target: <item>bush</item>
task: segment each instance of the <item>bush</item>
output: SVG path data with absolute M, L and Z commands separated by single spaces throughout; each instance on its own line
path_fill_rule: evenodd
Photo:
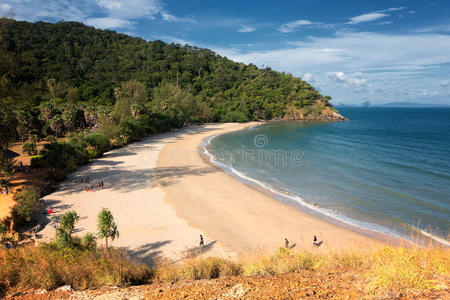
M 25 142 L 22 146 L 22 152 L 26 154 L 31 156 L 32 155 L 37 155 L 38 151 L 37 153 L 36 143 L 34 142 Z
M 46 144 L 45 143 L 44 148 L 40 153 L 43 166 L 47 167 L 63 172 L 69 172 L 75 170 L 77 167 L 86 163 L 89 161 L 89 154 L 86 149 L 79 146 L 64 142 L 63 143 L 55 142 L 54 143 Z
M 89 250 L 93 250 L 97 248 L 97 244 L 95 235 L 91 233 L 87 233 L 89 234 L 84 235 L 82 239 L 82 244 L 81 242 L 82 247 Z
M 129 141 L 134 141 L 139 140 L 146 136 L 147 133 L 146 128 L 144 124 L 138 121 L 126 121 L 120 125 L 120 129 L 121 134 L 127 136 Z
M 248 120 L 248 117 L 243 113 L 239 111 L 231 111 L 227 112 L 222 121 L 225 122 L 240 122 L 240 123 L 249 121 Z
M 35 214 L 39 211 L 41 207 L 41 203 L 39 199 L 39 195 L 35 191 L 29 190 L 24 190 L 17 194 L 15 198 L 17 204 L 14 208 L 14 215 L 17 223 L 26 223 L 30 222 Z
M 53 135 L 48 135 L 46 139 L 47 142 L 52 143 L 56 142 L 57 140 L 55 136 Z
M 95 149 L 99 155 L 100 155 L 107 151 L 111 149 L 111 145 L 110 141 L 104 134 L 98 133 L 91 133 L 84 138 L 88 145 Z
M 55 244 L 58 249 L 69 248 L 73 248 L 74 246 L 74 242 L 71 236 L 65 231 L 60 228 L 58 228 L 56 234 L 55 240 Z

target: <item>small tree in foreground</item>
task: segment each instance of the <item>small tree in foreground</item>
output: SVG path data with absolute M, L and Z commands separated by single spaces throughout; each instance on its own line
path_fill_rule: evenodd
M 74 229 L 75 228 L 75 224 L 79 219 L 79 218 L 78 214 L 74 211 L 69 211 L 62 215 L 60 219 L 60 226 L 59 228 L 64 231 L 71 237 Z
M 101 239 L 105 239 L 106 247 L 107 249 L 108 247 L 108 239 L 114 240 L 114 239 L 119 237 L 119 231 L 118 231 L 116 223 L 114 222 L 114 218 L 112 214 L 109 209 L 103 208 L 102 209 L 99 213 L 97 219 L 98 237 Z
M 56 240 L 56 245 L 60 248 L 72 248 L 74 245 L 74 241 L 72 237 L 72 234 L 75 227 L 75 223 L 77 222 L 79 218 L 78 214 L 74 211 L 70 211 L 62 215 L 59 221 L 60 225 L 57 230 L 56 237 L 55 242 Z

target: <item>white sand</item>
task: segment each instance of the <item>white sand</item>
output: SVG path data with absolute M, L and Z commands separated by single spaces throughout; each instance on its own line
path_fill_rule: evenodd
M 199 234 L 203 234 L 205 240 L 204 255 L 218 255 L 224 257 L 233 257 L 259 251 L 272 251 L 283 244 L 285 236 L 299 249 L 317 251 L 312 245 L 312 237 L 316 234 L 324 242 L 318 251 L 336 250 L 351 247 L 374 247 L 374 240 L 324 221 L 278 201 L 238 181 L 202 159 L 198 151 L 198 145 L 208 136 L 244 128 L 249 124 L 211 124 L 199 126 L 194 126 L 148 138 L 143 141 L 107 153 L 101 158 L 71 174 L 58 191 L 44 198 L 46 206 L 52 206 L 56 212 L 49 218 L 43 216 L 48 224 L 37 234 L 42 236 L 41 241 L 47 241 L 55 236 L 55 230 L 49 222 L 57 218 L 66 211 L 75 210 L 80 216 L 75 235 L 81 236 L 89 232 L 96 233 L 96 217 L 102 207 L 110 208 L 118 225 L 120 236 L 112 245 L 126 248 L 132 257 L 141 259 L 150 263 L 162 257 L 177 261 L 185 257 L 185 252 L 198 253 Z M 74 177 L 80 178 L 88 176 L 95 187 L 100 180 L 105 182 L 105 189 L 92 192 L 82 191 L 85 184 L 72 182 Z
M 67 180 L 62 183 L 57 191 L 43 198 L 46 207 L 51 206 L 56 212 L 49 217 L 43 215 L 43 222 L 48 224 L 38 233 L 39 241 L 48 241 L 54 237 L 55 231 L 51 222 L 67 211 L 75 210 L 81 218 L 76 225 L 76 235 L 81 236 L 87 233 L 96 233 L 96 218 L 98 213 L 103 207 L 111 210 L 120 231 L 120 237 L 114 241 L 113 245 L 125 248 L 132 257 L 141 259 L 150 263 L 157 258 L 163 257 L 175 260 L 183 259 L 185 251 L 191 251 L 197 248 L 201 231 L 188 225 L 186 221 L 177 216 L 174 209 L 164 202 L 165 194 L 155 183 L 153 179 L 156 161 L 161 148 L 168 143 L 172 142 L 183 133 L 192 131 L 192 129 L 185 129 L 158 135 L 146 139 L 142 142 L 136 143 L 107 153 L 102 157 L 68 175 Z M 85 183 L 73 183 L 73 178 L 83 178 L 89 175 L 96 192 L 84 192 Z M 225 252 L 216 245 L 211 245 L 208 249 L 208 255 L 215 255 L 228 256 Z M 98 189 L 98 181 L 104 181 L 105 187 L 102 191 Z M 210 240 L 204 233 L 205 241 Z

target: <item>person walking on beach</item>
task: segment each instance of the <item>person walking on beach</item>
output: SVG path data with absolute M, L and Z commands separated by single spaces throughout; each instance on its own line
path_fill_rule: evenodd
M 200 247 L 204 247 L 204 240 L 202 235 L 200 235 Z

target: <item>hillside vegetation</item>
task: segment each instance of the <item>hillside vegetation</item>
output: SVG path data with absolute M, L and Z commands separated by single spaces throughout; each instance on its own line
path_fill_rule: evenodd
M 19 141 L 23 143 L 22 152 L 32 157 L 31 168 L 48 168 L 53 179 L 59 180 L 68 172 L 109 150 L 143 138 L 150 133 L 161 132 L 195 123 L 212 122 L 243 122 L 251 120 L 282 119 L 339 119 L 328 103 L 329 97 L 323 97 L 308 83 L 291 75 L 274 71 L 269 68 L 261 69 L 251 64 L 236 63 L 209 50 L 186 45 L 167 44 L 161 41 L 147 41 L 111 31 L 100 30 L 74 22 L 47 23 L 43 22 L 29 23 L 0 17 L 0 185 L 7 188 L 13 178 L 14 161 L 5 154 L 10 142 Z M 21 210 L 27 221 L 37 208 L 27 200 L 27 207 Z M 33 198 L 28 192 L 27 199 L 40 197 L 42 188 L 33 188 Z M 42 151 L 38 151 L 37 146 L 43 139 L 48 142 Z
M 77 290 L 110 286 L 127 286 L 146 283 L 151 285 L 141 287 L 130 294 L 126 291 L 106 289 L 92 292 L 91 296 L 103 294 L 107 299 L 123 299 L 138 295 L 153 299 L 209 299 L 221 297 L 225 299 L 245 297 L 249 299 L 286 299 L 319 298 L 326 299 L 397 298 L 444 299 L 448 297 L 449 271 L 449 251 L 436 247 L 419 248 L 387 247 L 369 252 L 352 251 L 335 254 L 319 254 L 308 252 L 296 252 L 282 248 L 270 257 L 258 257 L 252 260 L 237 262 L 215 257 L 185 259 L 183 264 L 162 264 L 154 268 L 128 260 L 122 250 L 114 249 L 106 252 L 102 249 L 81 249 L 59 248 L 53 243 L 39 246 L 0 251 L 0 296 L 10 294 L 19 295 L 33 290 L 44 289 L 49 291 L 64 285 L 68 285 Z M 87 299 L 90 291 L 72 295 L 74 299 Z M 58 295 L 51 293 L 46 293 L 40 297 L 51 299 Z
M 283 118 L 288 107 L 311 107 L 319 102 L 327 106 L 330 97 L 323 97 L 308 83 L 291 75 L 274 71 L 269 68 L 261 69 L 252 64 L 236 63 L 209 50 L 186 45 L 167 44 L 161 41 L 147 41 L 111 31 L 104 31 L 73 22 L 60 22 L 56 24 L 40 22 L 34 23 L 20 22 L 4 18 L 0 20 L 0 106 L 10 108 L 11 114 L 3 117 L 11 119 L 10 130 L 14 136 L 21 138 L 31 129 L 37 129 L 44 134 L 51 132 L 55 135 L 98 123 L 96 114 L 106 114 L 113 108 L 128 110 L 132 109 L 137 120 L 156 130 L 159 122 L 166 122 L 165 126 L 180 127 L 187 123 L 211 121 L 215 122 Z M 115 114 L 116 123 L 132 117 L 132 113 L 122 111 Z M 138 118 L 135 114 L 154 115 L 151 121 Z

